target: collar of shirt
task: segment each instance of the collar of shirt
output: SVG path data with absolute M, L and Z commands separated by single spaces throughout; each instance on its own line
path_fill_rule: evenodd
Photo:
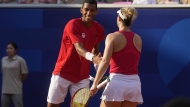
M 14 60 L 17 59 L 17 55 L 16 55 L 10 60 Z M 7 55 L 6 60 L 9 60 L 8 56 Z

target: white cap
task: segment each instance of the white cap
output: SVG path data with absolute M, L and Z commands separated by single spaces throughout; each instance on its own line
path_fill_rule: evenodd
M 121 10 L 122 9 L 118 10 L 117 12 L 122 19 L 124 20 L 126 18 L 122 15 Z

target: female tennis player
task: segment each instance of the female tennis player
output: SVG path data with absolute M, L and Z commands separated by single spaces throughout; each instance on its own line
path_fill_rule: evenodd
M 119 28 L 119 30 L 113 33 L 108 34 L 106 38 L 105 45 L 104 53 L 103 57 L 96 74 L 95 79 L 90 89 L 90 93 L 92 97 L 97 91 L 96 87 L 98 83 L 104 74 L 110 63 L 110 69 L 109 73 L 110 81 L 105 88 L 101 98 L 102 100 L 100 107 L 136 107 L 138 103 L 139 104 L 143 102 L 143 100 L 141 92 L 141 84 L 140 79 L 138 75 L 138 65 L 140 57 L 142 45 L 142 41 L 140 36 L 130 30 L 130 27 L 134 20 L 137 16 L 137 12 L 135 8 L 131 7 L 124 7 L 117 11 L 118 15 L 117 20 L 117 24 Z

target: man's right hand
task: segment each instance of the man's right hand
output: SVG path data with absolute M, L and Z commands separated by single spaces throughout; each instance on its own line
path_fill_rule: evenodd
M 95 64 L 99 65 L 102 59 L 101 54 L 100 52 L 97 56 L 96 54 L 92 59 L 92 62 Z

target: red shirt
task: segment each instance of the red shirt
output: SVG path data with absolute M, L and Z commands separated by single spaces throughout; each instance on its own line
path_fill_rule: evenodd
M 104 29 L 101 25 L 94 21 L 93 22 L 92 26 L 90 28 L 86 28 L 82 23 L 81 17 L 76 19 L 70 20 L 65 27 L 62 38 L 62 41 L 60 50 L 58 58 L 54 69 L 53 74 L 58 75 L 72 82 L 76 83 L 82 80 L 89 77 L 90 67 L 90 61 L 87 60 L 78 54 L 74 46 L 75 43 L 79 42 L 83 43 L 83 47 L 88 51 L 91 52 L 94 46 L 102 40 L 104 39 Z
M 129 75 L 136 74 L 138 74 L 138 65 L 140 57 L 140 53 L 134 45 L 133 42 L 133 38 L 135 33 L 133 32 L 118 31 L 121 33 L 126 37 L 127 43 L 125 47 L 121 50 L 117 52 L 114 52 L 111 58 L 110 63 L 110 73 L 117 73 Z

